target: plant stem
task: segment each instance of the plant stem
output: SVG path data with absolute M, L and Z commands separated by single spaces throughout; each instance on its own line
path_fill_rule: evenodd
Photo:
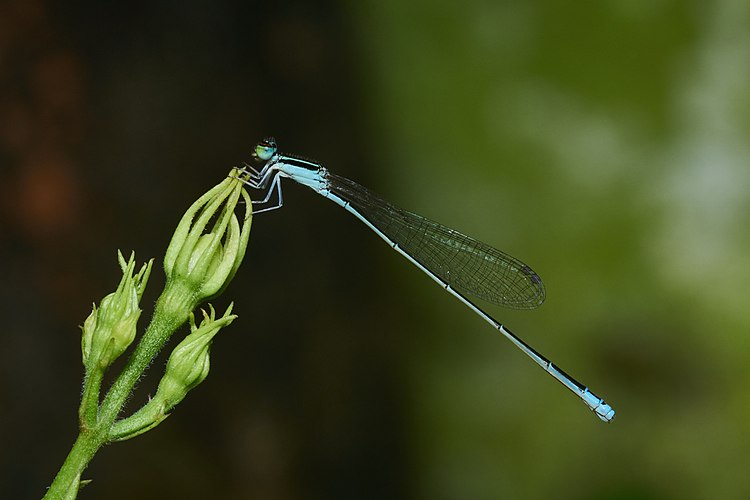
M 177 328 L 186 321 L 189 313 L 196 305 L 192 294 L 185 290 L 168 284 L 156 304 L 153 319 L 123 370 L 112 385 L 100 407 L 94 426 L 81 428 L 77 439 L 64 463 L 46 494 L 44 499 L 75 499 L 81 474 L 100 447 L 109 442 L 109 433 L 125 402 L 143 373 Z
M 122 372 L 112 385 L 100 408 L 100 420 L 108 423 L 107 428 L 108 432 L 137 382 L 149 365 L 166 343 L 177 328 L 187 320 L 189 312 L 196 306 L 191 296 L 183 290 L 176 290 L 168 285 L 157 301 L 152 321 Z
M 52 484 L 45 495 L 44 499 L 54 500 L 61 499 L 72 499 L 76 498 L 81 474 L 100 447 L 106 442 L 106 433 L 97 429 L 95 430 L 81 432 Z

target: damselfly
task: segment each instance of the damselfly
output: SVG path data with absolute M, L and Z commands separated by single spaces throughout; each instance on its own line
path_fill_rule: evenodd
M 252 188 L 265 191 L 265 198 L 252 202 L 264 207 L 254 212 L 255 214 L 279 208 L 283 205 L 281 178 L 289 178 L 306 186 L 350 212 L 390 245 L 394 249 L 496 329 L 552 376 L 575 394 L 603 421 L 608 422 L 614 418 L 615 411 L 585 386 L 563 371 L 471 301 L 466 295 L 478 297 L 492 303 L 519 309 L 531 309 L 540 306 L 546 297 L 542 280 L 530 267 L 514 257 L 424 217 L 396 207 L 355 182 L 332 173 L 316 162 L 289 155 L 279 153 L 275 140 L 267 137 L 256 146 L 253 155 L 259 165 L 259 169 L 246 164 L 242 180 Z M 270 202 L 275 191 L 278 200 Z

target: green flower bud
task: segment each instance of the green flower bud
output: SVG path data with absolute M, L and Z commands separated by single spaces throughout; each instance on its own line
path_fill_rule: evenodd
M 220 294 L 234 276 L 245 254 L 251 222 L 251 201 L 239 177 L 240 173 L 239 169 L 233 169 L 229 176 L 222 182 L 206 193 L 191 206 L 180 221 L 165 255 L 164 266 L 168 282 L 168 287 L 177 291 L 178 296 L 170 296 L 170 300 L 176 300 L 182 309 L 191 310 L 199 303 Z M 242 226 L 234 212 L 241 195 L 244 199 L 245 207 L 245 214 Z M 179 296 L 185 294 L 189 297 Z
M 174 350 L 170 356 L 163 378 L 151 403 L 158 405 L 166 411 L 178 404 L 186 395 L 190 391 L 199 384 L 207 377 L 210 366 L 209 355 L 211 342 L 220 329 L 230 324 L 237 316 L 231 314 L 232 304 L 220 319 L 215 319 L 215 310 L 210 306 L 210 313 L 203 312 L 203 320 L 200 325 L 196 326 L 193 314 L 189 316 L 191 332 Z
M 138 305 L 150 273 L 152 261 L 144 264 L 138 273 L 134 275 L 135 258 L 133 253 L 127 263 L 119 251 L 118 258 L 123 273 L 123 277 L 116 291 L 103 298 L 98 309 L 94 303 L 92 312 L 86 320 L 82 328 L 82 352 L 83 364 L 90 370 L 96 367 L 105 368 L 121 355 L 134 340 L 137 322 L 141 312 Z
M 230 305 L 222 318 L 216 320 L 214 308 L 209 305 L 210 314 L 203 311 L 203 320 L 197 327 L 193 313 L 189 315 L 191 332 L 173 351 L 167 363 L 164 375 L 159 384 L 156 394 L 142 408 L 132 415 L 115 423 L 110 430 L 108 438 L 111 441 L 121 441 L 133 438 L 154 428 L 167 418 L 171 409 L 184 399 L 188 392 L 198 385 L 207 377 L 210 366 L 210 346 L 213 339 L 220 329 L 230 324 L 237 316 L 231 315 L 232 305 Z

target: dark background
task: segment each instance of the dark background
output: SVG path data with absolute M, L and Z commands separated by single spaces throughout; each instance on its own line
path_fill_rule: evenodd
M 248 158 L 257 139 L 273 133 L 283 151 L 316 158 L 334 172 L 355 179 L 396 203 L 493 244 L 529 263 L 546 280 L 548 301 L 539 311 L 487 310 L 613 405 L 619 418 L 606 426 L 491 329 L 399 257 L 344 211 L 302 187 L 286 183 L 284 209 L 255 217 L 246 261 L 217 308 L 234 301 L 239 318 L 213 343 L 211 373 L 160 427 L 136 439 L 101 449 L 84 475 L 94 480 L 79 498 L 177 498 L 670 499 L 742 499 L 750 496 L 750 400 L 747 395 L 749 250 L 750 8 L 745 2 L 604 1 L 573 4 L 550 1 L 180 2 L 122 3 L 10 0 L 0 4 L 0 304 L 0 497 L 40 498 L 74 441 L 81 373 L 79 324 L 119 280 L 116 249 L 157 260 L 144 302 L 143 328 L 164 280 L 159 263 L 177 221 L 192 201 Z M 161 356 L 141 383 L 128 411 L 138 408 L 155 389 L 166 356 Z

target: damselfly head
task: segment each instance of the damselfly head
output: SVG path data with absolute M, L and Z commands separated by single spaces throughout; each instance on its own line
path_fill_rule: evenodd
M 257 144 L 253 153 L 253 157 L 259 160 L 264 162 L 270 160 L 276 153 L 278 148 L 274 138 L 270 137 L 264 139 Z

